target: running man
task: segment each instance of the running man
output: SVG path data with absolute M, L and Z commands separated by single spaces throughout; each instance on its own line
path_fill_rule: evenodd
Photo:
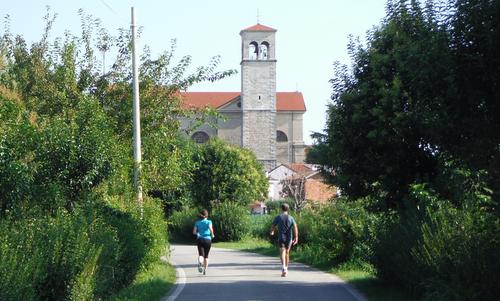
M 199 219 L 194 225 L 193 234 L 197 236 L 198 262 L 198 271 L 204 275 L 205 275 L 208 267 L 208 256 L 210 251 L 212 239 L 215 237 L 211 220 L 208 220 L 208 211 L 204 208 L 198 215 Z
M 296 245 L 298 242 L 298 228 L 296 223 L 293 217 L 289 215 L 289 205 L 285 203 L 281 205 L 282 213 L 275 218 L 272 224 L 271 233 L 270 231 L 271 236 L 274 235 L 275 231 L 278 230 L 278 243 L 280 250 L 280 258 L 282 266 L 282 272 L 281 276 L 284 277 L 286 276 L 288 272 L 289 256 L 292 245 Z

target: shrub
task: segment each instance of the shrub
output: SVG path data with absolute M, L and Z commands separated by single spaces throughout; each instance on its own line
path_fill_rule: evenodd
M 141 220 L 139 209 L 128 209 L 128 211 L 90 200 L 85 206 L 76 207 L 73 211 L 59 210 L 54 216 L 38 214 L 24 214 L 25 218 L 13 220 L 8 218 L 0 220 L 0 230 L 5 234 L 0 237 L 0 300 L 65 300 L 69 298 L 80 300 L 101 299 L 131 283 L 140 270 L 146 268 L 164 254 L 166 245 L 165 224 L 162 219 L 162 210 L 155 200 L 146 200 L 144 208 L 144 216 Z
M 500 290 L 495 279 L 500 272 L 500 223 L 498 218 L 493 215 L 486 213 L 479 208 L 456 209 L 450 206 L 445 206 L 436 211 L 427 210 L 426 219 L 421 228 L 422 234 L 421 241 L 412 253 L 418 265 L 422 269 L 421 281 L 426 288 L 426 295 L 434 299 L 438 296 L 442 299 L 483 300 L 494 300 L 500 298 Z
M 213 223 L 216 239 L 220 241 L 236 241 L 241 239 L 250 233 L 250 215 L 247 208 L 235 203 L 229 202 L 225 202 L 216 205 L 213 210 L 211 215 L 211 219 Z
M 168 248 L 168 239 L 167 224 L 164 218 L 163 211 L 161 204 L 161 200 L 148 198 L 145 198 L 143 212 L 143 217 L 140 217 L 140 215 L 136 214 L 136 219 L 139 218 L 140 231 L 146 252 L 141 264 L 141 269 L 146 269 L 155 263 L 157 263 L 160 257 L 167 254 Z
M 364 208 L 362 202 L 352 203 L 345 203 L 339 202 L 335 204 L 331 204 L 315 209 L 304 209 L 296 218 L 299 229 L 299 235 L 300 243 L 298 252 L 303 254 L 298 255 L 310 259 L 311 263 L 318 265 L 335 266 L 348 261 L 353 261 L 362 265 L 369 261 L 372 252 L 371 243 L 373 230 L 375 226 L 376 216 L 368 213 Z
M 379 241 L 375 251 L 374 263 L 381 277 L 405 287 L 421 295 L 427 300 L 496 300 L 500 295 L 500 290 L 496 284 L 496 277 L 500 272 L 500 223 L 498 217 L 485 211 L 484 207 L 470 204 L 464 207 L 455 207 L 449 202 L 441 199 L 422 187 L 418 187 L 416 196 L 421 201 L 417 210 L 408 210 L 403 214 L 385 223 L 379 235 Z
M 269 239 L 270 237 L 269 232 L 270 234 L 271 225 L 274 218 L 274 215 L 266 214 L 268 215 L 251 215 L 250 218 L 250 235 L 257 238 Z
M 193 227 L 197 217 L 198 210 L 190 208 L 183 208 L 182 210 L 174 212 L 169 219 L 169 232 L 172 239 L 180 241 L 193 241 L 194 239 L 192 232 Z
M 268 184 L 262 165 L 251 151 L 228 144 L 218 140 L 210 140 L 208 143 L 201 145 L 193 161 L 199 166 L 194 173 L 194 178 L 193 182 L 197 184 L 192 186 L 192 191 L 193 199 L 201 206 L 211 210 L 213 204 L 220 202 L 237 202 L 242 205 L 246 205 L 255 200 L 261 199 L 267 194 Z
M 267 208 L 269 213 L 272 215 L 280 214 L 281 212 L 281 205 L 285 203 L 287 203 L 290 207 L 290 212 L 294 212 L 293 207 L 294 200 L 292 199 L 282 199 L 278 200 L 269 200 L 265 202 L 265 204 Z
M 93 279 L 106 279 L 99 276 L 105 269 L 97 264 L 95 258 L 97 253 L 115 254 L 118 249 L 117 239 L 113 230 L 106 226 L 100 217 L 95 215 L 90 211 L 79 210 L 72 215 L 65 211 L 60 211 L 53 217 L 32 217 L 17 221 L 3 220 L 2 225 L 6 235 L 2 239 L 0 247 L 0 299 L 5 300 L 63 300 L 72 293 L 73 285 L 77 285 L 79 290 L 83 288 L 83 283 L 75 280 L 84 273 L 89 273 L 95 277 L 85 284 L 85 291 L 96 292 Z M 114 266 L 113 256 L 108 256 L 108 265 Z M 101 293 L 107 291 L 102 289 Z

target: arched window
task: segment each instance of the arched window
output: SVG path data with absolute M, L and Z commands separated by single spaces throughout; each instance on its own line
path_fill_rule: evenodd
M 287 136 L 283 131 L 278 130 L 276 136 L 276 141 L 279 142 L 286 142 L 288 141 Z
M 198 131 L 194 133 L 193 133 L 191 137 L 191 139 L 197 143 L 206 143 L 209 139 L 209 135 L 206 133 L 202 131 Z
M 258 51 L 258 46 L 257 42 L 254 41 L 249 44 L 248 53 L 249 51 L 249 59 L 251 60 L 255 60 L 257 59 Z
M 259 50 L 259 59 L 262 60 L 268 60 L 269 44 L 269 43 L 265 42 L 265 41 L 261 43 Z

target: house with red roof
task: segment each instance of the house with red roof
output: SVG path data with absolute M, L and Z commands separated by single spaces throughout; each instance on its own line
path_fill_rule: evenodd
M 222 118 L 214 118 L 194 131 L 191 135 L 192 140 L 202 144 L 212 137 L 217 137 L 230 143 L 252 150 L 256 156 L 258 160 L 262 162 L 268 171 L 281 164 L 302 163 L 305 158 L 305 147 L 303 139 L 303 116 L 306 111 L 304 98 L 301 92 L 276 92 L 276 45 L 275 40 L 276 30 L 270 27 L 259 24 L 240 30 L 242 51 L 241 64 L 241 89 L 237 92 L 182 92 L 183 107 L 198 109 L 209 107 L 216 109 Z M 183 128 L 189 128 L 193 120 L 183 120 Z
M 319 166 L 311 164 L 295 163 L 290 164 L 282 164 L 267 173 L 269 183 L 268 198 L 271 200 L 279 200 L 288 196 L 284 193 L 284 182 L 287 181 L 304 180 L 304 196 L 306 200 L 319 203 L 326 203 L 332 201 L 339 193 L 338 187 L 327 184 L 321 173 Z

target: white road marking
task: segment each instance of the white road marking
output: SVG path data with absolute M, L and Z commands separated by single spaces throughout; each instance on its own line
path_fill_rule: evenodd
M 186 283 L 186 276 L 184 270 L 184 269 L 179 266 L 172 260 L 170 260 L 170 262 L 176 269 L 176 278 L 175 288 L 173 292 L 167 296 L 163 297 L 160 301 L 173 301 L 177 298 L 184 288 Z M 169 261 L 164 257 L 162 257 L 162 260 L 167 261 Z

